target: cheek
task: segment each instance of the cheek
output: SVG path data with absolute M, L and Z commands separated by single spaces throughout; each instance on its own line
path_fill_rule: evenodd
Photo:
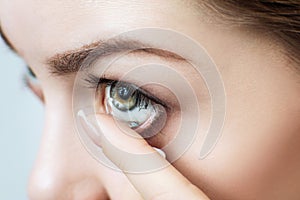
M 278 117 L 270 119 L 270 117 L 262 116 L 255 119 L 246 117 L 238 119 L 228 116 L 222 136 L 211 154 L 203 160 L 199 159 L 201 146 L 203 142 L 203 138 L 199 137 L 185 155 L 174 163 L 175 167 L 196 185 L 207 193 L 211 198 L 222 199 L 226 197 L 229 199 L 254 199 L 258 196 L 266 195 L 269 199 L 273 192 L 268 193 L 265 191 L 279 191 L 282 195 L 289 190 L 290 183 L 299 184 L 300 176 L 299 171 L 300 163 L 299 148 L 300 142 L 300 137 L 299 133 L 300 129 L 299 122 L 299 115 L 291 117 L 293 111 L 284 113 L 277 113 Z M 204 132 L 199 135 L 205 135 Z
M 291 189 L 291 184 L 299 186 L 300 180 L 300 174 L 299 170 L 300 166 L 300 127 L 299 123 L 300 119 L 300 107 L 297 101 L 300 98 L 299 93 L 299 87 L 294 82 L 284 78 L 284 73 L 268 72 L 268 74 L 261 74 L 260 77 L 248 77 L 237 86 L 233 84 L 234 80 L 228 80 L 224 83 L 227 87 L 227 113 L 222 135 L 215 148 L 210 155 L 203 160 L 198 160 L 204 137 L 199 137 L 193 144 L 186 154 L 175 163 L 176 168 L 178 169 L 195 184 L 209 194 L 209 196 L 218 199 L 255 199 L 259 196 L 269 199 L 281 197 L 284 199 L 284 194 L 292 194 L 294 189 Z M 205 135 L 205 131 L 198 134 Z M 250 85 L 245 83 L 249 81 Z

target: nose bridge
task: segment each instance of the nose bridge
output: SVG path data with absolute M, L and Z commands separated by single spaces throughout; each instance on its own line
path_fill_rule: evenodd
M 98 179 L 97 178 L 97 174 L 93 174 L 92 168 L 95 162 L 82 147 L 78 139 L 74 130 L 74 126 L 72 116 L 71 109 L 47 107 L 46 112 L 46 121 L 38 155 L 30 178 L 28 190 L 31 199 L 101 199 L 100 196 L 105 196 L 105 192 Z M 81 191 L 80 187 L 85 190 L 79 195 L 77 191 Z M 75 194 L 77 197 L 73 197 Z

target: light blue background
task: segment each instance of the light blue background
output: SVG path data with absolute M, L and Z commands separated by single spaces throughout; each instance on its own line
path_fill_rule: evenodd
M 27 183 L 30 171 L 39 147 L 39 141 L 42 135 L 43 119 L 43 106 L 35 96 L 26 88 L 22 82 L 22 75 L 25 71 L 24 62 L 15 55 L 6 47 L 0 38 L 0 90 L 1 92 L 0 99 L 0 137 L 1 135 L 0 144 L 0 200 L 24 200 L 28 199 L 27 194 Z

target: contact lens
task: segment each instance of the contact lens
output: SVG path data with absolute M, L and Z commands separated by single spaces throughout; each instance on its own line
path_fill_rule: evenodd
M 105 106 L 107 114 L 111 115 L 117 120 L 128 125 L 131 128 L 140 134 L 142 137 L 147 138 L 154 136 L 162 130 L 165 125 L 167 118 L 167 113 L 165 108 L 161 105 L 152 101 L 148 98 L 139 93 L 138 89 L 126 83 L 121 84 L 117 84 L 107 85 L 105 89 Z

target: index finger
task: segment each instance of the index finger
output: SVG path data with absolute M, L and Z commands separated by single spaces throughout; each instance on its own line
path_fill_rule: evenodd
M 99 115 L 98 118 L 101 123 L 101 128 L 104 135 L 100 143 L 104 153 L 113 163 L 123 171 L 133 185 L 141 194 L 146 199 L 159 199 L 163 200 L 186 199 L 196 199 L 207 200 L 208 198 L 203 192 L 189 181 L 170 164 L 158 153 L 139 135 L 134 131 L 129 128 L 125 129 L 132 137 L 126 134 L 117 127 L 114 121 L 111 117 L 104 115 Z M 167 166 L 156 171 L 141 173 L 129 173 L 128 168 L 143 164 L 141 165 L 159 166 Z M 140 156 L 135 157 L 135 160 L 129 159 L 120 152 L 122 151 L 116 151 L 110 147 L 116 146 L 124 152 L 128 152 Z M 146 157 L 142 155 L 151 155 L 152 156 Z

